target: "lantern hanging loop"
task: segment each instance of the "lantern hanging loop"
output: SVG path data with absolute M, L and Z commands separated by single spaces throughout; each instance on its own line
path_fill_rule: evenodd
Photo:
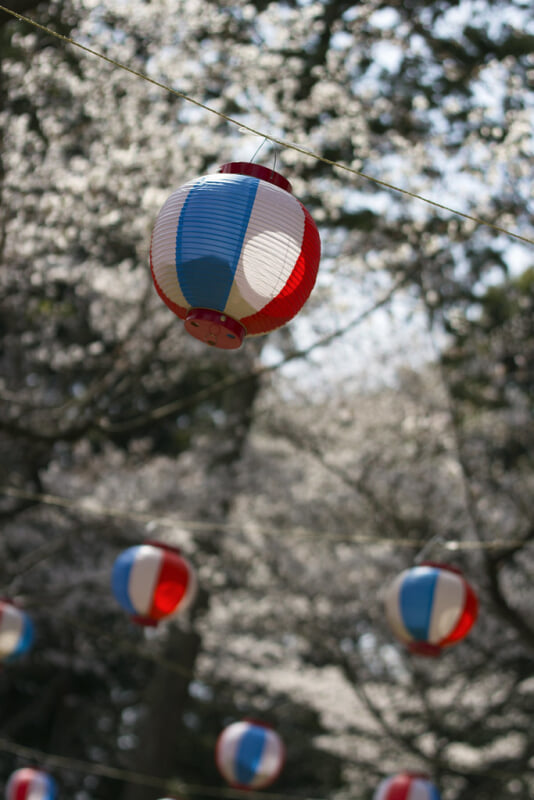
M 441 532 L 439 532 L 431 536 L 418 552 L 414 558 L 415 565 L 419 565 L 424 561 L 430 557 L 436 550 L 441 549 L 446 545 L 446 540 Z
M 259 153 L 268 141 L 269 141 L 267 137 L 264 137 L 262 141 L 259 146 L 258 146 L 251 159 L 251 163 L 254 162 Z

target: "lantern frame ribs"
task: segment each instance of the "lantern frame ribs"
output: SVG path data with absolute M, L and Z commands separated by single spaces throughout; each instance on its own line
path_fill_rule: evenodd
M 306 208 L 293 196 L 291 184 L 283 175 L 265 166 L 246 162 L 230 162 L 221 166 L 217 173 L 199 177 L 178 188 L 166 201 L 159 213 L 152 234 L 150 253 L 150 267 L 156 290 L 164 302 L 183 322 L 187 333 L 209 346 L 227 350 L 239 349 L 246 336 L 261 335 L 284 325 L 298 313 L 308 298 L 316 280 L 321 248 L 318 230 Z

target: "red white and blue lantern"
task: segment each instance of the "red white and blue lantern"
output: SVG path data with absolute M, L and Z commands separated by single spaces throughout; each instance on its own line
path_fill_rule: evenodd
M 440 795 L 434 784 L 424 774 L 412 773 L 406 772 L 386 779 L 380 783 L 374 795 L 373 800 L 440 800 Z
M 31 648 L 34 638 L 34 630 L 32 622 L 28 614 L 18 608 L 8 601 L 0 601 L 0 660 L 8 661 L 17 657 L 25 653 Z
M 150 541 L 138 546 L 130 547 L 119 555 L 114 564 L 112 574 L 112 590 L 119 603 L 130 615 L 133 621 L 142 625 L 155 626 L 161 621 L 184 611 L 192 603 L 196 590 L 196 577 L 192 566 L 180 553 L 178 549 L 162 543 Z
M 445 564 L 426 562 L 420 565 L 404 571 L 397 577 L 387 591 L 385 597 L 385 607 L 387 620 L 394 634 L 413 652 L 420 655 L 438 655 L 442 649 L 456 643 L 465 637 L 476 620 L 478 611 L 478 602 L 474 591 L 463 577 L 460 570 Z
M 253 721 L 244 720 L 230 725 L 223 730 L 218 739 L 216 747 L 216 764 L 223 777 L 232 787 L 242 789 L 262 789 L 274 782 L 282 770 L 285 760 L 285 750 L 282 740 L 274 730 L 265 724 Z
M 151 270 L 157 292 L 168 307 L 184 321 L 187 332 L 209 345 L 224 349 L 237 349 L 245 337 L 263 334 L 282 326 L 297 314 L 306 301 L 315 283 L 320 257 L 320 239 L 316 226 L 306 208 L 292 195 L 291 184 L 280 174 L 264 166 L 242 162 L 222 165 L 218 173 L 200 177 L 185 184 L 172 194 L 161 209 L 153 230 L 150 254 Z
M 31 768 L 22 768 L 12 773 L 7 783 L 5 795 L 6 800 L 54 800 L 56 797 L 56 784 L 52 777 L 43 771 Z

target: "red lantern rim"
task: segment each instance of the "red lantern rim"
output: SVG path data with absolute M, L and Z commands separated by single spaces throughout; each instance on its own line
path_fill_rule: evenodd
M 162 549 L 167 551 L 176 553 L 176 554 L 182 556 L 181 551 L 178 547 L 152 539 L 148 539 L 143 542 L 144 545 L 148 545 Z
M 409 650 L 412 654 L 421 656 L 432 657 L 437 657 L 441 655 L 442 649 L 441 645 L 437 644 L 432 644 L 427 642 L 417 641 L 412 641 L 407 644 Z
M 150 617 L 146 617 L 138 615 L 134 615 L 130 617 L 132 622 L 138 625 L 145 627 L 157 627 L 161 620 L 155 620 Z
M 292 188 L 291 183 L 281 174 L 265 166 L 249 162 L 229 162 L 222 165 L 218 171 L 227 174 L 237 174 L 246 175 L 258 178 L 277 186 L 292 194 Z
M 275 730 L 271 724 L 259 719 L 251 717 L 245 717 L 239 721 L 247 722 L 253 725 L 271 730 Z
M 432 567 L 455 573 L 463 577 L 463 573 L 460 568 L 446 563 L 432 561 L 424 561 L 416 565 L 420 567 Z
M 184 324 L 185 329 L 190 335 L 206 344 L 221 349 L 230 350 L 239 349 L 246 335 L 246 329 L 241 323 L 224 313 L 216 310 L 203 308 L 191 308 L 187 314 Z
M 417 771 L 406 770 L 398 774 L 400 775 L 415 779 L 422 779 L 430 781 L 430 777 L 428 773 Z

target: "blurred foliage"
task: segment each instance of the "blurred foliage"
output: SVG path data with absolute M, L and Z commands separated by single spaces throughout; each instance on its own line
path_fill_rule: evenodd
M 252 158 L 259 140 L 21 23 L 0 16 L 0 484 L 72 499 L 73 508 L 0 495 L 0 563 L 4 590 L 32 612 L 39 635 L 32 655 L 0 671 L 1 736 L 52 753 L 221 789 L 212 756 L 220 727 L 244 716 L 264 717 L 281 731 L 289 760 L 273 791 L 298 796 L 369 800 L 380 777 L 411 766 L 433 773 L 446 800 L 531 800 L 533 794 L 532 585 L 532 315 L 534 276 L 528 247 L 288 150 L 265 146 L 257 157 L 287 175 L 320 226 L 324 253 L 318 284 L 302 316 L 287 328 L 229 355 L 208 350 L 191 340 L 153 291 L 147 261 L 152 222 L 172 188 L 227 161 Z M 534 36 L 529 5 L 519 0 L 348 3 L 343 0 L 231 3 L 190 0 L 17 2 L 11 6 L 261 130 L 507 228 L 528 232 L 532 213 L 532 139 Z M 482 615 L 467 641 L 431 664 L 409 657 L 385 629 L 380 602 L 382 588 L 428 541 L 433 555 L 449 558 L 448 540 L 501 544 L 453 554 L 480 591 Z M 180 546 L 197 566 L 202 591 L 192 616 L 150 635 L 125 621 L 109 593 L 109 567 L 120 550 L 150 535 Z M 82 800 L 156 800 L 157 790 L 66 770 L 57 775 L 63 795 Z M 310 351 L 304 369 L 258 378 L 257 369 L 347 325 L 358 311 L 376 307 L 377 334 L 362 327 L 332 342 L 322 359 Z M 441 364 L 425 364 L 411 336 L 413 322 L 447 336 Z M 391 367 L 393 342 L 379 310 L 393 279 L 400 285 L 386 311 L 394 319 L 393 300 L 412 310 L 396 321 L 403 368 Z M 3 777 L 23 761 L 0 751 Z M 364 388 L 364 372 L 372 373 L 373 389 Z

